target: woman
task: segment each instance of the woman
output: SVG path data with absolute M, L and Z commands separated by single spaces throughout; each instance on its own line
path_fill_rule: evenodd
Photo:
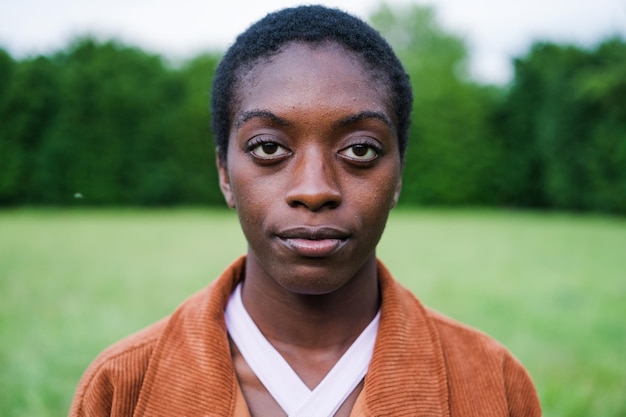
M 87 416 L 539 416 L 541 412 L 533 384 L 523 367 L 501 346 L 487 336 L 424 308 L 414 296 L 398 284 L 374 255 L 389 213 L 398 200 L 412 100 L 408 77 L 388 44 L 365 23 L 340 11 L 308 5 L 270 14 L 246 30 L 227 52 L 216 73 L 212 97 L 213 127 L 217 144 L 220 185 L 228 205 L 236 210 L 248 244 L 247 255 L 236 261 L 214 283 L 185 302 L 171 316 L 107 349 L 89 368 L 78 387 L 70 415 Z

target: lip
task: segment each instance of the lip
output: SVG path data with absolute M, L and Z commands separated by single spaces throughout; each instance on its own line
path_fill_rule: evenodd
M 305 226 L 286 229 L 276 233 L 276 236 L 282 244 L 295 253 L 303 257 L 319 258 L 329 256 L 343 247 L 351 235 L 344 230 L 332 227 L 312 227 Z

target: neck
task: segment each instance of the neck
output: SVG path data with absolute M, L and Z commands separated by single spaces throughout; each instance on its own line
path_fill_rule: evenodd
M 296 349 L 315 351 L 330 351 L 343 352 L 372 320 L 379 309 L 380 297 L 377 276 L 376 260 L 374 254 L 345 285 L 329 293 L 320 295 L 308 295 L 298 294 L 282 287 L 264 271 L 257 262 L 247 262 L 245 279 L 242 290 L 242 297 L 245 308 L 265 336 L 276 348 L 285 347 Z

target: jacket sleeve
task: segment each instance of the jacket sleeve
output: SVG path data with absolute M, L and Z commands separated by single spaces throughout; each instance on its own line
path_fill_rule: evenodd
M 88 370 L 79 383 L 72 402 L 69 414 L 70 417 L 105 417 L 112 416 L 112 408 L 115 386 L 105 371 L 101 371 L 98 369 L 94 371 Z
M 510 417 L 540 417 L 542 413 L 538 396 L 530 376 L 521 364 L 512 356 L 506 354 L 503 365 L 503 373 Z
M 134 412 L 141 390 L 144 377 L 153 347 L 149 344 L 141 344 L 132 346 L 114 346 L 101 354 L 88 368 L 81 379 L 76 390 L 69 413 L 69 417 L 131 417 Z

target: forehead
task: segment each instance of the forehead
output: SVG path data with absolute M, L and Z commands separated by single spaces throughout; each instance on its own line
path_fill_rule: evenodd
M 245 107 L 255 106 L 263 108 L 269 103 L 276 105 L 276 99 L 280 94 L 280 105 L 285 107 L 309 104 L 318 106 L 335 107 L 346 104 L 346 95 L 350 95 L 349 99 L 364 107 L 384 111 L 392 119 L 390 94 L 388 85 L 380 75 L 357 54 L 336 43 L 328 42 L 317 44 L 294 42 L 286 45 L 277 54 L 259 59 L 240 74 L 236 83 L 234 104 L 231 115 L 234 123 L 237 114 Z

